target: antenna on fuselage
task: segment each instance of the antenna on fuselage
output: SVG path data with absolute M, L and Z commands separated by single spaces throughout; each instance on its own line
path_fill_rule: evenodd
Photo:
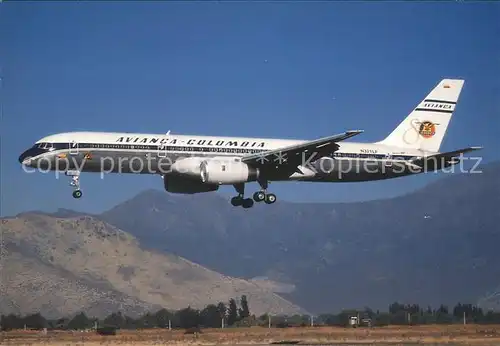
M 171 134 L 170 133 L 170 130 L 168 130 L 166 134 L 167 135 Z

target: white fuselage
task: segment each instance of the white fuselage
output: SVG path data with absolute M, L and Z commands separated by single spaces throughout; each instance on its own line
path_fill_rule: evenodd
M 279 139 L 176 135 L 97 132 L 71 132 L 53 135 L 40 139 L 35 145 L 20 156 L 19 161 L 26 166 L 48 170 L 77 170 L 83 172 L 162 174 L 176 162 L 188 157 L 211 158 L 225 158 L 237 160 L 245 155 L 262 153 L 271 150 L 308 141 Z M 403 163 L 430 154 L 420 150 L 395 147 L 374 143 L 339 142 L 339 149 L 328 155 L 311 159 L 292 174 L 275 180 L 327 181 L 364 181 L 391 178 L 412 174 Z
M 444 153 L 439 151 L 464 83 L 462 79 L 442 79 L 432 90 L 387 137 L 376 143 L 345 142 L 363 131 L 353 130 L 313 140 L 296 140 L 185 135 L 100 132 L 73 132 L 56 134 L 41 139 L 19 157 L 21 164 L 34 170 L 64 171 L 66 175 L 71 176 L 71 184 L 74 188 L 73 197 L 79 199 L 82 195 L 79 178 L 81 172 L 158 174 L 162 177 L 165 190 L 172 193 L 190 194 L 216 191 L 220 185 L 233 185 L 238 195 L 231 199 L 231 205 L 250 209 L 254 202 L 276 203 L 276 195 L 267 190 L 269 181 L 354 182 L 381 180 L 443 169 L 460 162 L 458 155 L 475 150 L 480 147 L 471 147 Z M 254 193 L 252 198 L 245 198 L 245 182 L 257 181 L 261 189 Z

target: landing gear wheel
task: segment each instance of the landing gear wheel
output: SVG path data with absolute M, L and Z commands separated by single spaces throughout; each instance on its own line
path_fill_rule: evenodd
M 267 194 L 265 198 L 265 203 L 270 204 L 271 204 L 275 203 L 277 198 L 276 199 L 276 195 L 271 193 L 272 194 Z
M 81 198 L 82 194 L 82 192 L 80 189 L 80 183 L 79 179 L 80 173 L 81 172 L 73 170 L 69 170 L 65 172 L 65 176 L 66 175 L 71 177 L 70 186 L 74 187 L 74 190 L 72 194 L 73 198 L 77 199 Z
M 252 199 L 248 198 L 247 199 L 243 199 L 242 205 L 244 209 L 251 208 L 253 206 L 254 202 Z
M 241 206 L 243 204 L 243 200 L 244 200 L 242 197 L 238 196 L 231 198 L 231 204 L 234 206 Z
M 253 196 L 253 200 L 256 202 L 261 202 L 265 200 L 266 196 L 266 194 L 262 191 L 256 191 Z

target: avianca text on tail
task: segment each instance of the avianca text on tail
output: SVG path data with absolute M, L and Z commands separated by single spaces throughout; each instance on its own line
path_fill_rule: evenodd
M 237 193 L 231 200 L 232 205 L 248 208 L 256 202 L 275 203 L 276 195 L 268 191 L 268 182 L 275 181 L 339 182 L 359 182 L 394 178 L 431 171 L 441 170 L 459 163 L 463 154 L 482 148 L 471 147 L 443 153 L 439 151 L 465 81 L 457 79 L 443 79 L 384 140 L 372 143 L 346 141 L 364 131 L 353 130 L 314 140 L 294 140 L 255 138 L 243 138 L 162 134 L 119 133 L 105 132 L 78 132 L 60 133 L 42 138 L 19 156 L 19 162 L 26 168 L 62 172 L 71 177 L 74 198 L 82 197 L 80 172 L 157 174 L 162 177 L 165 190 L 173 193 L 190 194 L 215 191 L 222 185 L 233 185 Z M 245 184 L 256 181 L 260 187 L 251 198 L 245 198 Z

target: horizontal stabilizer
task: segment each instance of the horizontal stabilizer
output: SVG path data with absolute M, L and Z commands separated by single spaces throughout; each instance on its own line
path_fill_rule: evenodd
M 459 156 L 474 151 L 480 150 L 483 148 L 479 146 L 474 146 L 453 151 L 431 155 L 424 157 L 411 161 L 410 165 L 415 165 L 421 167 L 425 167 L 429 169 L 440 169 L 453 164 L 460 162 Z

